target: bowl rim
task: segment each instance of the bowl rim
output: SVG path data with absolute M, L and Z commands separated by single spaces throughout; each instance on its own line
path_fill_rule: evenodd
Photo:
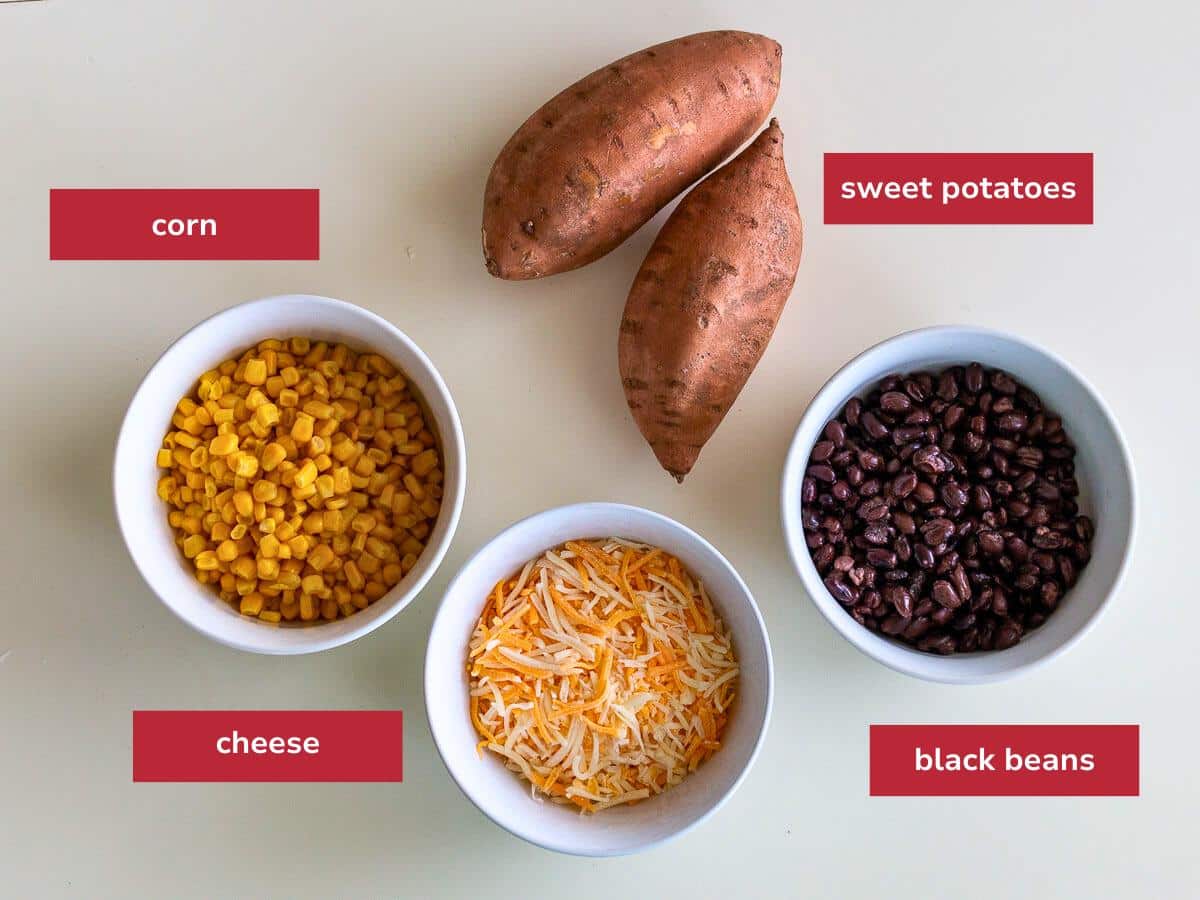
M 1006 680 L 1042 667 L 1077 644 L 1092 629 L 1118 593 L 1126 577 L 1138 529 L 1138 493 L 1136 472 L 1127 440 L 1111 408 L 1091 383 L 1073 366 L 1057 354 L 1022 336 L 985 326 L 944 324 L 910 329 L 874 343 L 852 357 L 831 374 L 809 402 L 795 430 L 786 456 L 780 485 L 781 521 L 788 553 L 811 602 L 834 629 L 860 652 L 896 672 L 924 680 L 956 685 L 990 683 Z M 887 348 L 929 335 L 977 336 L 1010 342 L 1042 356 L 1062 368 L 1095 403 L 1112 432 L 1127 480 L 1130 497 L 1129 523 L 1116 574 L 1091 615 L 1059 645 L 1033 659 L 989 673 L 937 673 L 929 669 L 929 660 L 950 661 L 956 657 L 934 657 L 892 641 L 904 653 L 895 660 L 881 657 L 865 638 L 873 634 L 840 609 L 829 606 L 836 603 L 824 588 L 802 538 L 794 529 L 799 517 L 788 515 L 811 446 L 801 446 L 800 437 L 822 402 L 835 394 L 834 385 L 843 375 L 869 357 Z M 849 397 L 837 396 L 838 408 Z
M 467 477 L 465 439 L 457 407 L 439 371 L 424 351 L 403 331 L 377 313 L 344 300 L 313 294 L 278 294 L 232 304 L 205 317 L 170 342 L 145 372 L 126 407 L 114 446 L 112 470 L 112 486 L 116 520 L 126 551 L 141 578 L 165 607 L 194 630 L 217 643 L 237 650 L 268 655 L 300 655 L 328 650 L 351 642 L 379 628 L 412 603 L 440 567 L 456 532 L 464 503 Z M 449 422 L 437 424 L 451 434 L 442 436 L 442 453 L 452 452 L 458 476 L 453 498 L 443 498 L 442 513 L 449 514 L 445 536 L 433 550 L 427 569 L 376 617 L 333 635 L 322 637 L 320 626 L 304 630 L 313 636 L 305 643 L 288 646 L 267 645 L 251 639 L 243 640 L 221 631 L 202 626 L 184 612 L 181 605 L 171 601 L 138 563 L 130 536 L 135 523 L 127 522 L 118 482 L 123 442 L 132 440 L 133 424 L 130 419 L 133 409 L 156 375 L 165 370 L 170 355 L 184 340 L 203 329 L 211 328 L 225 318 L 255 307 L 286 303 L 310 304 L 315 308 L 331 308 L 364 319 L 371 325 L 387 332 L 406 347 L 421 364 L 449 414 Z M 383 603 L 389 596 L 385 594 L 377 603 Z
M 636 505 L 603 501 L 587 501 L 548 508 L 515 521 L 484 542 L 462 566 L 448 585 L 432 621 L 426 643 L 426 655 L 423 670 L 423 698 L 426 706 L 427 722 L 437 754 L 450 777 L 465 797 L 489 820 L 512 835 L 544 849 L 573 856 L 596 858 L 627 856 L 657 847 L 675 840 L 705 822 L 720 810 L 742 784 L 758 759 L 770 726 L 774 701 L 774 664 L 768 630 L 753 594 L 736 569 L 720 551 L 699 533 L 669 516 Z M 443 751 L 442 742 L 431 711 L 440 707 L 432 703 L 428 693 L 430 680 L 429 673 L 437 665 L 447 664 L 433 658 L 433 637 L 446 620 L 449 608 L 447 601 L 469 569 L 500 539 L 516 530 L 529 527 L 541 519 L 566 515 L 573 517 L 586 516 L 597 510 L 620 511 L 662 523 L 691 539 L 733 578 L 750 610 L 759 632 L 764 650 L 766 678 L 764 708 L 758 733 L 746 761 L 730 784 L 702 813 L 675 830 L 659 838 L 614 850 L 581 849 L 567 842 L 543 838 L 515 823 L 502 822 L 492 814 L 488 806 L 465 785 Z

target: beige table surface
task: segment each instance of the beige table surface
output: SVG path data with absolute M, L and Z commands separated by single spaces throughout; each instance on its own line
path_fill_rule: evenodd
M 568 2 L 51 1 L 0 5 L 0 488 L 3 504 L 0 634 L 0 896 L 216 896 L 227 895 L 606 898 L 615 896 L 1196 897 L 1197 719 L 1197 392 L 1196 14 L 1188 4 L 964 3 Z M 786 445 L 810 397 L 837 366 L 869 344 L 906 328 L 950 321 L 1006 328 L 1052 347 L 1085 373 L 1112 405 L 1130 442 L 1140 476 L 1142 524 L 1127 585 L 1090 637 L 1049 667 L 1008 683 L 964 689 L 927 684 L 891 672 L 856 652 L 821 619 L 792 573 L 779 527 L 778 486 Z M 145 370 L 170 341 L 207 314 L 245 299 L 291 291 L 333 294 L 388 316 L 421 344 L 440 368 L 460 408 L 470 455 L 469 490 L 458 534 L 439 573 L 409 610 L 358 643 L 313 657 L 267 658 L 226 650 L 191 631 L 157 601 L 134 570 L 113 524 L 110 455 L 123 410 Z M 713 540 L 746 577 L 763 610 L 775 649 L 778 703 L 764 752 L 739 793 L 710 821 L 678 842 L 628 860 L 584 862 L 532 848 L 491 825 L 453 786 L 431 746 L 420 690 L 424 641 L 443 587 L 472 551 L 513 520 L 553 505 L 589 499 L 632 501 L 677 517 Z M 785 45 L 784 81 L 776 111 L 787 134 L 787 161 L 808 226 L 805 256 L 790 306 L 758 371 L 683 488 L 659 471 L 627 413 L 615 369 L 615 331 L 628 285 L 656 230 L 647 227 L 607 258 L 581 271 L 532 284 L 504 284 L 486 275 L 477 246 L 482 184 L 497 149 L 526 114 L 566 83 L 626 52 L 690 31 L 732 26 L 769 33 Z M 131 785 L 131 708 L 404 708 L 408 721 L 403 785 Z M 868 799 L 868 722 L 1140 722 L 1143 796 L 1135 799 Z M 821 222 L 821 152 L 826 151 L 1095 151 L 1095 227 L 824 227 Z M 48 187 L 320 187 L 323 253 L 320 262 L 52 263 L 47 260 Z

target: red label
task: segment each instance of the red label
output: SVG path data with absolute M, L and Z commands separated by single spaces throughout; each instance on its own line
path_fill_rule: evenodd
M 398 782 L 402 780 L 402 713 L 398 711 L 133 711 L 133 782 Z
M 319 191 L 314 189 L 51 189 L 50 194 L 50 259 L 57 260 L 319 260 Z
M 1139 725 L 870 725 L 870 795 L 883 796 L 1139 796 Z
M 824 157 L 824 220 L 826 224 L 1093 224 L 1093 155 L 1089 153 L 932 153 L 826 153 Z

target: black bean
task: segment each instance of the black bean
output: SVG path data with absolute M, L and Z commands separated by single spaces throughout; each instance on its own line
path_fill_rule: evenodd
M 888 515 L 888 504 L 883 498 L 877 497 L 873 497 L 859 505 L 856 511 L 857 515 L 862 519 L 869 522 L 876 522 L 884 518 Z
M 844 605 L 852 604 L 855 600 L 855 596 L 853 590 L 840 578 L 832 575 L 825 578 L 824 582 L 826 587 L 834 598 Z
M 815 479 L 810 476 L 804 478 L 802 482 L 802 488 L 801 495 L 802 503 L 807 504 L 812 503 L 816 496 L 817 492 Z
M 878 546 L 888 545 L 891 541 L 891 533 L 886 525 L 877 523 L 866 527 L 862 533 L 863 538 L 870 544 Z
M 948 655 L 955 652 L 957 643 L 952 635 L 944 633 L 935 632 L 926 636 L 919 641 L 918 648 L 926 652 Z
M 997 429 L 1004 432 L 1018 432 L 1022 431 L 1027 427 L 1028 421 L 1026 415 L 1019 413 L 1007 413 L 999 417 L 996 424 Z
M 871 412 L 864 412 L 861 418 L 861 423 L 862 427 L 870 437 L 877 440 L 885 437 L 889 434 L 889 430 L 887 426 Z
M 967 390 L 973 394 L 978 394 L 982 389 L 984 382 L 984 371 L 982 366 L 978 363 L 972 363 L 966 367 L 965 376 L 965 382 Z
M 825 437 L 837 448 L 843 447 L 845 440 L 845 429 L 844 425 L 836 420 L 831 420 L 826 426 L 824 430 Z
M 821 464 L 809 466 L 807 474 L 818 481 L 831 484 L 836 480 L 836 475 L 833 469 L 829 465 Z
M 810 455 L 811 462 L 823 462 L 829 459 L 835 448 L 833 441 L 824 440 L 815 444 Z
M 1003 371 L 997 370 L 992 373 L 990 381 L 991 387 L 999 393 L 1007 395 L 1014 395 L 1017 390 L 1017 384 L 1013 378 Z
M 831 566 L 835 552 L 833 546 L 826 544 L 813 553 L 813 560 L 818 572 L 823 573 Z
M 884 595 L 885 599 L 895 610 L 898 615 L 906 620 L 913 614 L 913 597 L 909 590 L 901 585 L 893 585 L 885 588 Z
M 857 458 L 859 465 L 864 472 L 872 472 L 877 471 L 883 467 L 884 463 L 883 457 L 872 451 L 866 448 L 859 450 Z
M 905 472 L 896 476 L 891 483 L 891 488 L 894 496 L 898 498 L 903 498 L 911 494 L 918 484 L 918 478 L 913 472 Z
M 962 604 L 963 600 L 955 591 L 950 582 L 943 579 L 939 579 L 932 584 L 931 595 L 935 602 L 943 607 L 952 609 L 956 608 Z
M 955 617 L 955 609 L 948 607 L 938 606 L 930 616 L 931 620 L 938 625 L 946 625 Z
M 941 492 L 941 496 L 946 506 L 955 509 L 960 509 L 966 506 L 969 498 L 967 492 L 959 485 L 955 482 L 949 481 L 943 485 Z
M 932 569 L 935 564 L 935 557 L 931 548 L 923 543 L 917 543 L 914 547 L 914 557 L 918 565 L 924 569 Z
M 873 566 L 884 569 L 893 569 L 897 562 L 897 557 L 894 552 L 883 548 L 871 548 L 866 551 L 866 560 Z
M 905 394 L 895 391 L 889 391 L 882 394 L 880 401 L 880 405 L 883 410 L 889 413 L 903 413 L 908 411 L 913 407 L 912 399 Z
M 919 472 L 926 475 L 938 475 L 949 471 L 952 464 L 939 448 L 935 446 L 921 448 L 914 453 L 912 460 L 913 467 Z
M 955 531 L 954 523 L 947 518 L 935 518 L 925 523 L 920 530 L 925 543 L 932 547 L 943 544 L 951 538 Z

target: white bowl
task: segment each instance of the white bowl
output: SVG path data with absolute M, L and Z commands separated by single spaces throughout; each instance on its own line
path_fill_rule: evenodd
M 981 683 L 1013 676 L 1057 656 L 1081 638 L 1094 623 L 1123 578 L 1133 537 L 1136 517 L 1134 473 L 1128 449 L 1110 410 L 1089 384 L 1064 361 L 1024 339 L 988 329 L 942 325 L 901 334 L 866 350 L 835 373 L 811 402 L 795 434 L 784 469 L 781 498 L 783 526 L 791 557 L 813 602 L 834 628 L 863 653 L 900 672 L 928 680 L 951 683 Z M 1005 650 L 940 656 L 925 653 L 862 627 L 831 597 L 812 561 L 801 524 L 801 485 L 811 450 L 826 424 L 852 396 L 861 396 L 888 374 L 940 368 L 973 361 L 1006 370 L 1040 396 L 1045 405 L 1063 417 L 1064 428 L 1077 446 L 1076 469 L 1081 488 L 1080 507 L 1097 524 L 1091 559 L 1056 611 L 1040 627 L 1027 633 L 1018 644 Z
M 372 312 L 339 300 L 309 295 L 286 295 L 239 304 L 201 322 L 172 344 L 148 372 L 133 398 L 119 433 L 114 464 L 114 490 L 118 523 L 135 564 L 150 587 L 171 610 L 203 634 L 232 648 L 270 654 L 297 654 L 323 650 L 344 644 L 377 628 L 410 603 L 435 572 L 448 547 L 458 522 L 465 493 L 465 445 L 459 416 L 445 384 L 428 357 L 400 330 Z M 267 338 L 294 335 L 337 341 L 377 352 L 400 367 L 432 417 L 431 424 L 443 451 L 445 477 L 441 511 L 416 566 L 385 596 L 350 617 L 307 626 L 272 625 L 238 614 L 207 586 L 198 583 L 174 542 L 166 507 L 155 492 L 160 473 L 154 460 L 179 399 L 191 391 L 200 374 Z
M 674 520 L 647 510 L 614 503 L 586 503 L 552 509 L 515 523 L 478 551 L 450 584 L 431 628 L 425 667 L 425 695 L 428 718 L 436 746 L 452 778 L 481 811 L 512 834 L 547 849 L 584 856 L 614 856 L 641 851 L 681 834 L 710 817 L 741 783 L 757 755 L 765 733 L 772 705 L 773 677 L 771 654 L 764 623 L 748 588 L 726 559 L 702 537 Z M 574 538 L 625 537 L 658 546 L 673 554 L 705 584 L 716 609 L 730 630 L 740 665 L 738 696 L 720 750 L 677 786 L 638 804 L 611 808 L 586 817 L 572 808 L 531 798 L 529 785 L 507 769 L 494 754 L 477 755 L 477 736 L 470 720 L 466 656 L 469 640 L 484 603 L 493 585 L 548 549 Z

